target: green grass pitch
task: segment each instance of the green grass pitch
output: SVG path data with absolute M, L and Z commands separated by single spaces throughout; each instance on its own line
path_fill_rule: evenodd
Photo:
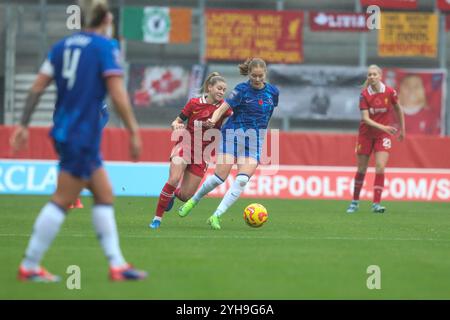
M 93 231 L 90 210 L 90 197 L 82 198 L 86 208 L 71 211 L 57 238 L 44 258 L 43 265 L 53 273 L 63 276 L 63 281 L 56 284 L 22 283 L 16 280 L 17 269 L 29 239 L 33 223 L 40 209 L 47 200 L 47 196 L 0 196 L 0 299 L 252 299 L 450 299 L 450 203 L 398 202 L 386 202 L 388 214 L 371 214 L 369 202 L 362 202 L 359 213 L 351 215 L 344 213 L 349 201 L 329 201 L 240 199 L 222 218 L 222 230 L 212 231 L 205 222 L 218 204 L 220 199 L 209 198 L 202 201 L 187 218 L 180 218 L 175 212 L 181 202 L 176 202 L 173 210 L 165 215 L 161 230 L 148 229 L 157 198 L 122 197 L 116 199 L 115 206 L 122 250 L 126 258 L 137 267 L 149 271 L 150 277 L 143 282 L 112 283 L 107 280 L 107 263 Z M 252 202 L 262 203 L 269 210 L 269 221 L 261 229 L 247 227 L 242 218 L 243 207 Z M 72 264 L 81 268 L 81 289 L 70 290 L 66 287 L 67 269 Z M 372 265 L 380 266 L 381 289 L 367 289 L 367 279 L 372 275 L 367 273 L 367 268 Z

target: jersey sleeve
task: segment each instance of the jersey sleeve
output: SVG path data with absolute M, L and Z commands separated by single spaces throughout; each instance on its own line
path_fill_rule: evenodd
M 119 49 L 114 46 L 112 42 L 106 42 L 101 44 L 100 48 L 101 54 L 100 53 L 101 69 L 102 73 L 104 77 L 115 75 L 123 75 L 123 70 L 121 64 L 121 60 L 120 53 Z
M 369 107 L 365 98 L 362 92 L 360 95 L 359 109 L 362 110 L 368 110 L 369 108 Z
M 225 100 L 228 105 L 230 105 L 231 108 L 234 108 L 241 104 L 242 99 L 243 95 L 243 91 L 241 87 L 239 85 L 237 86 L 236 86 L 230 94 Z
M 190 99 L 187 104 L 184 107 L 181 112 L 181 114 L 182 114 L 187 118 L 188 118 L 192 115 L 192 111 L 193 105 Z
M 53 78 L 54 74 L 54 69 L 51 58 L 52 56 L 52 52 L 51 50 L 48 54 L 46 59 L 41 66 L 39 70 L 39 73 L 41 73 Z
M 273 103 L 274 107 L 277 107 L 278 106 L 279 98 L 279 91 L 276 87 L 272 87 L 274 88 L 272 96 L 273 96 Z
M 398 104 L 398 98 L 397 91 L 394 89 L 392 89 L 391 96 L 391 102 L 393 106 L 394 104 L 394 106 Z

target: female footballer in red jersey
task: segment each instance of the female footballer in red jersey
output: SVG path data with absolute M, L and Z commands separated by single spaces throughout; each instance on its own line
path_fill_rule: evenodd
M 201 90 L 202 96 L 197 98 L 190 99 L 183 109 L 180 114 L 172 123 L 172 129 L 177 130 L 186 128 L 183 122 L 187 120 L 187 131 L 190 136 L 190 145 L 186 147 L 185 140 L 177 143 L 172 150 L 169 177 L 161 192 L 157 206 L 155 216 L 149 227 L 153 229 L 159 229 L 164 212 L 168 211 L 172 208 L 175 196 L 182 201 L 190 199 L 197 189 L 207 169 L 207 159 L 204 158 L 203 153 L 205 149 L 211 142 L 202 140 L 202 144 L 199 149 L 202 151 L 200 159 L 195 159 L 194 154 L 194 127 L 200 127 L 207 128 L 204 124 L 212 115 L 217 108 L 222 104 L 224 95 L 227 88 L 225 79 L 216 72 L 212 72 L 206 79 Z M 225 118 L 229 117 L 232 113 L 231 108 L 217 123 L 214 128 L 219 128 Z M 186 154 L 185 150 L 190 150 L 189 154 Z M 177 187 L 181 179 L 181 184 L 179 188 Z
M 372 211 L 376 213 L 381 213 L 385 212 L 386 208 L 380 205 L 381 197 L 384 185 L 384 169 L 388 161 L 392 143 L 390 138 L 397 133 L 397 129 L 390 125 L 392 108 L 395 112 L 400 124 L 400 131 L 397 140 L 402 141 L 405 136 L 405 128 L 404 117 L 402 109 L 398 102 L 397 94 L 395 90 L 381 82 L 382 72 L 380 68 L 376 65 L 371 65 L 368 69 L 367 79 L 360 97 L 360 106 L 362 120 L 360 124 L 358 140 L 356 149 L 358 165 L 354 186 L 353 199 L 346 213 L 353 213 L 357 211 L 359 207 L 359 197 L 371 153 L 373 152 L 375 156 L 375 174 Z

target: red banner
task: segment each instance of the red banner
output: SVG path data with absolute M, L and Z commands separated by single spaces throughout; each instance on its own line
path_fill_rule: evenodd
M 329 166 L 356 166 L 355 148 L 357 141 L 357 133 L 349 134 L 335 134 L 295 132 L 279 132 L 279 164 L 286 165 Z M 388 167 L 418 168 L 441 168 L 450 169 L 450 137 L 444 137 L 425 135 L 417 135 L 407 134 L 405 141 L 399 143 L 396 139 L 392 140 L 393 146 L 389 161 Z M 9 144 L 9 140 L 14 128 L 9 126 L 0 126 L 0 158 L 15 159 L 57 159 L 51 140 L 48 135 L 49 128 L 30 127 L 30 139 L 27 147 L 18 154 L 13 154 Z M 168 129 L 140 129 L 142 141 L 142 154 L 139 161 L 160 162 L 168 162 L 172 147 L 171 138 L 172 131 Z M 103 159 L 111 161 L 130 161 L 129 154 L 129 136 L 125 129 L 113 128 L 106 128 L 103 135 L 102 144 Z M 272 137 L 267 137 L 266 141 L 270 141 Z M 372 157 L 370 165 L 374 165 Z M 308 152 L 300 152 L 305 149 Z
M 361 5 L 366 7 L 372 5 L 376 5 L 382 8 L 404 9 L 416 9 L 417 7 L 417 0 L 360 0 Z
M 303 45 L 302 41 L 303 11 L 235 10 L 206 9 L 206 60 L 242 61 L 250 57 L 259 57 L 269 62 L 276 63 L 299 63 L 303 61 Z
M 442 70 L 386 69 L 383 73 L 386 83 L 396 89 L 398 94 L 400 104 L 403 109 L 405 117 L 406 134 L 418 134 L 437 135 L 444 134 L 445 118 L 445 102 L 444 97 L 446 73 Z
M 313 31 L 346 31 L 361 32 L 368 31 L 366 23 L 366 15 L 362 13 L 358 13 L 350 12 L 346 13 L 340 12 L 332 12 L 314 11 L 309 12 L 310 29 Z
M 450 11 L 450 0 L 437 0 L 437 6 L 439 10 L 444 11 Z
M 352 200 L 353 180 L 356 168 L 342 167 L 317 167 L 295 166 L 282 166 L 276 174 L 268 175 L 264 173 L 264 168 L 259 168 L 244 190 L 242 197 L 246 197 L 294 199 L 329 199 Z M 423 201 L 435 201 L 446 202 L 450 201 L 450 170 L 402 169 L 387 168 L 385 175 L 385 186 L 382 196 L 382 200 Z M 361 194 L 361 200 L 372 200 L 373 192 L 374 170 L 369 168 Z M 222 197 L 234 182 L 235 169 L 227 181 L 210 193 L 211 196 Z M 212 175 L 214 171 L 211 167 L 207 175 Z

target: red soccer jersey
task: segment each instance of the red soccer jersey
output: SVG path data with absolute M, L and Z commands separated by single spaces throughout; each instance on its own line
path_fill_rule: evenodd
M 361 93 L 359 106 L 360 110 L 368 110 L 370 119 L 378 123 L 385 125 L 392 125 L 392 112 L 394 105 L 398 103 L 398 99 L 396 90 L 380 82 L 380 92 L 374 92 L 370 85 L 365 89 Z M 361 121 L 358 133 L 375 137 L 385 134 L 384 132 L 376 128 L 369 126 L 363 121 Z
M 209 104 L 206 100 L 204 96 L 196 98 L 190 99 L 181 112 L 188 118 L 187 129 L 191 135 L 192 142 L 194 139 L 194 128 L 199 127 L 203 127 L 204 122 L 212 117 L 214 111 L 224 102 L 222 100 L 215 104 Z M 221 118 L 217 122 L 214 128 L 220 129 L 221 126 L 224 119 L 228 117 L 232 114 L 232 110 L 230 107 Z M 203 149 L 212 142 L 207 140 L 203 142 Z M 205 128 L 203 128 L 204 132 Z

